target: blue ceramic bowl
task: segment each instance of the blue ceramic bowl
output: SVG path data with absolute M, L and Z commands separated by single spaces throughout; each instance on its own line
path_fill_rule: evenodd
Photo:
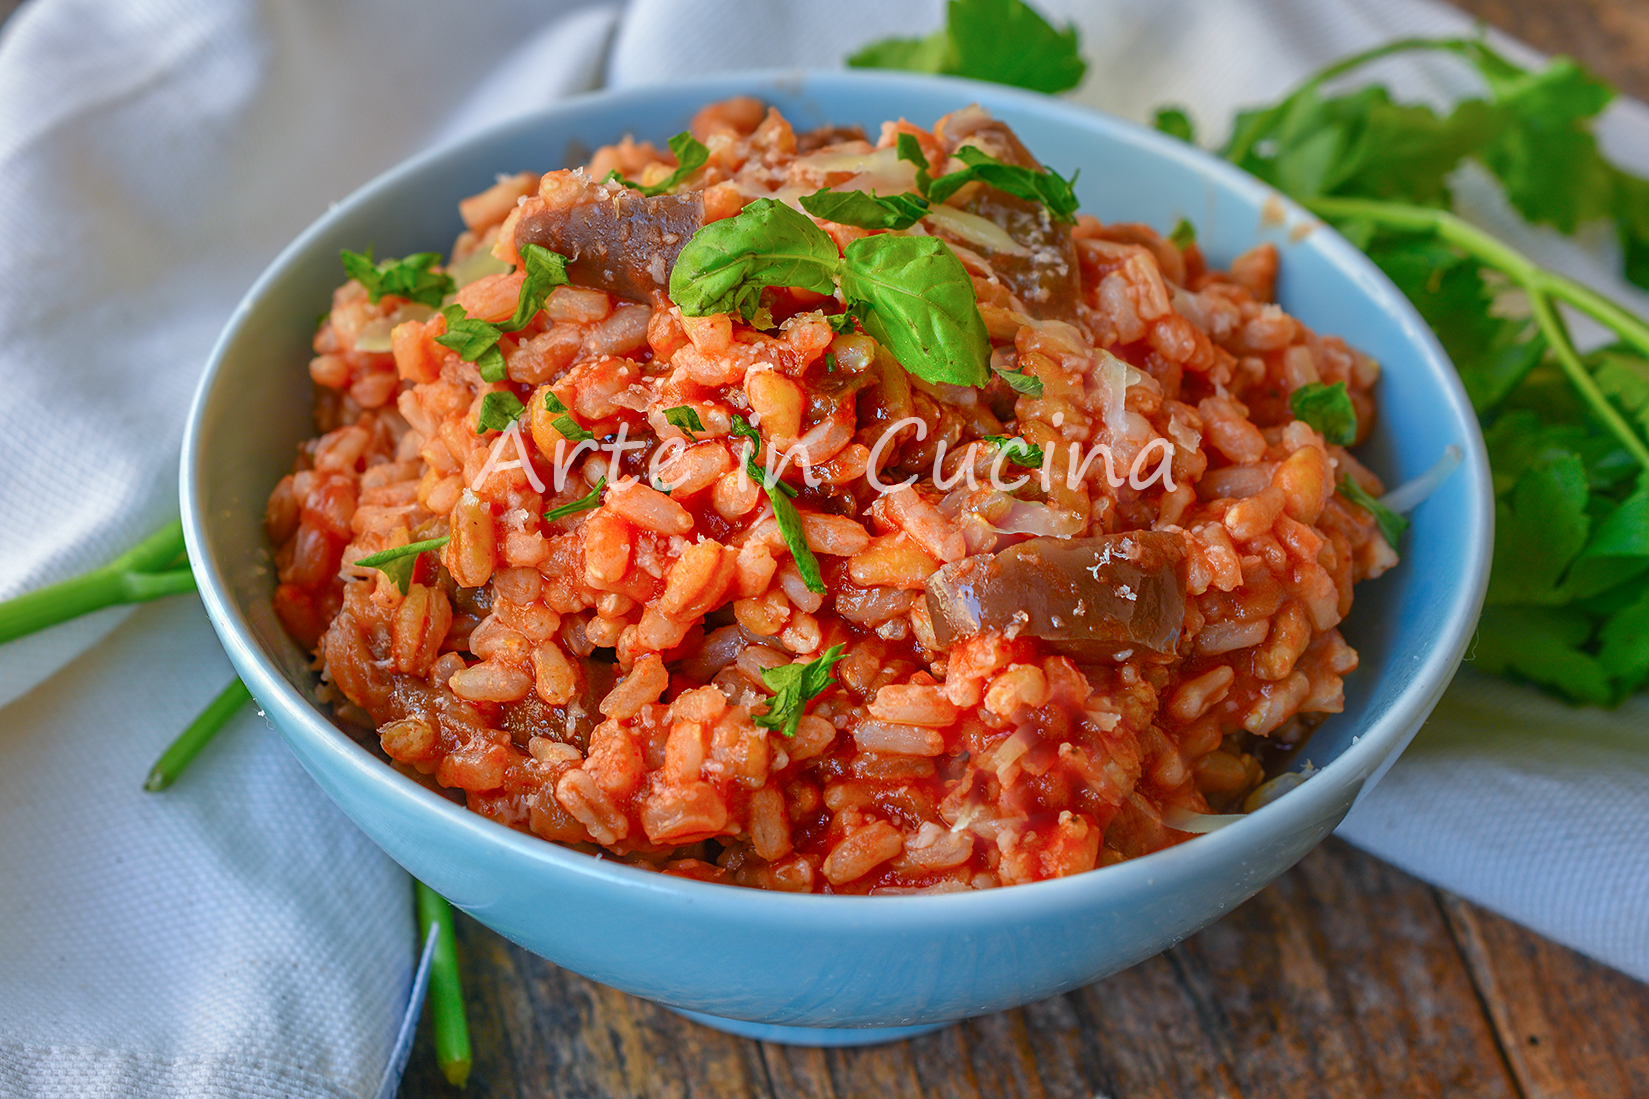
M 216 347 L 194 403 L 184 446 L 180 493 L 189 549 L 208 612 L 237 670 L 305 768 L 360 828 L 411 873 L 508 938 L 580 974 L 751 1035 L 821 1043 L 871 1041 L 1056 995 L 1132 965 L 1189 936 L 1251 896 L 1320 842 L 1414 736 L 1456 669 L 1479 612 L 1489 566 L 1492 513 L 1488 467 L 1474 416 L 1454 371 L 1416 311 L 1361 253 L 1285 201 L 1279 208 L 1269 188 L 1211 156 L 1157 133 L 1041 96 L 970 82 L 893 73 L 746 73 L 580 98 L 402 164 L 330 210 L 284 251 L 244 298 Z M 1280 301 L 1317 331 L 1339 335 L 1382 362 L 1379 428 L 1360 456 L 1394 485 L 1424 472 L 1450 443 L 1464 451 L 1464 463 L 1414 514 L 1399 567 L 1361 588 L 1345 631 L 1363 663 L 1347 680 L 1346 710 L 1321 725 L 1301 754 L 1317 771 L 1297 788 L 1233 825 L 1160 853 L 1081 876 L 972 894 L 868 898 L 775 894 L 666 877 L 582 855 L 469 813 L 401 776 L 343 734 L 316 703 L 308 657 L 284 634 L 269 604 L 275 573 L 261 523 L 266 497 L 312 429 L 307 361 L 315 317 L 340 279 L 339 249 L 372 243 L 382 255 L 447 249 L 460 227 L 455 202 L 488 186 L 498 172 L 551 169 L 627 132 L 658 142 L 683 129 L 700 104 L 739 93 L 770 100 L 801 130 L 829 122 L 876 124 L 903 115 L 923 123 L 976 99 L 1013 126 L 1031 149 L 1064 174 L 1079 167 L 1081 206 L 1108 221 L 1141 221 L 1165 229 L 1188 217 L 1217 266 L 1264 239 L 1281 248 Z

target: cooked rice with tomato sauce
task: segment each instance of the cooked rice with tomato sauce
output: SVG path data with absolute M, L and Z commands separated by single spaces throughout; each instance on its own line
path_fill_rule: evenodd
M 684 316 L 663 292 L 685 237 L 764 196 L 789 201 L 818 189 L 910 191 L 914 168 L 891 154 L 900 133 L 913 134 L 938 176 L 964 144 L 1035 166 L 1008 128 L 971 106 L 923 130 L 899 120 L 871 140 L 855 128 L 797 134 L 778 112 L 739 98 L 704 108 L 691 125 L 709 160 L 659 201 L 604 180 L 612 170 L 645 185 L 672 175 L 672 153 L 629 140 L 597 150 L 586 169 L 511 176 L 459 205 L 465 226 L 447 266 L 466 316 L 501 324 L 517 309 L 525 241 L 584 255 L 525 326 L 498 339 L 508 377 L 493 383 L 439 339 L 449 328 L 441 312 L 346 281 L 314 340 L 317 436 L 271 494 L 266 521 L 280 573 L 274 605 L 291 636 L 316 653 L 322 691 L 343 721 L 375 733 L 395 768 L 511 828 L 668 874 L 786 891 L 865 894 L 977 889 L 1075 874 L 1183 842 L 1163 814 L 1240 811 L 1275 760 L 1343 701 L 1342 679 L 1359 661 L 1336 628 L 1351 609 L 1353 585 L 1396 562 L 1370 514 L 1335 490 L 1343 475 L 1377 495 L 1379 479 L 1290 410 L 1290 395 L 1306 384 L 1345 382 L 1362 440 L 1373 423 L 1376 364 L 1335 337 L 1314 334 L 1272 302 L 1279 255 L 1261 244 L 1220 271 L 1148 226 L 1078 217 L 1073 225 L 978 182 L 906 233 L 944 238 L 970 275 L 991 347 L 988 385 L 930 384 L 855 325 L 839 334 L 841 301 L 794 287 L 766 289 L 757 315 Z M 806 444 L 815 486 L 795 464 L 782 472 L 826 591 L 812 591 L 733 430 L 741 418 L 758 426 L 764 455 Z M 772 668 L 817 662 L 837 645 L 842 658 L 789 734 L 766 726 Z M 544 491 L 520 467 L 485 470 L 502 436 L 476 429 L 486 393 L 510 393 L 526 407 L 517 436 Z M 1050 476 L 1007 491 L 990 483 L 991 437 L 1016 437 L 1041 450 Z M 603 443 L 624 429 L 641 450 L 581 454 L 557 490 L 552 455 L 569 438 L 556 407 Z M 1172 474 L 1145 487 L 1071 464 L 1103 444 L 1124 473 L 1152 442 Z M 418 557 L 405 593 L 387 573 L 353 564 L 374 553 L 446 535 L 451 541 Z M 841 248 L 870 231 L 818 221 Z M 703 430 L 684 430 L 665 410 L 692 409 Z M 1015 391 L 1004 372 L 1039 380 L 1041 394 Z M 647 464 L 677 438 L 652 484 Z

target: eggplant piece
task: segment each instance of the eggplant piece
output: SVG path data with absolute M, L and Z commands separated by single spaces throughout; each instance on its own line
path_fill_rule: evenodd
M 1186 594 L 1179 567 L 1185 553 L 1183 539 L 1174 533 L 1138 531 L 1083 538 L 1034 538 L 993 554 L 978 555 L 945 565 L 926 582 L 926 593 L 935 636 L 942 650 L 989 629 L 1010 636 L 1045 639 L 1056 650 L 1085 659 L 1124 659 L 1140 650 L 1164 656 L 1174 655 L 1183 625 Z
M 682 248 L 703 223 L 703 195 L 697 191 L 650 197 L 626 188 L 590 188 L 590 200 L 526 213 L 514 229 L 517 247 L 534 242 L 569 258 L 568 277 L 574 285 L 596 288 L 632 301 L 653 305 L 667 291 L 670 274 Z
M 1030 254 L 1021 256 L 975 247 L 1034 318 L 1076 322 L 1081 291 L 1080 267 L 1070 225 L 1055 221 L 1043 205 L 982 184 L 959 208 L 995 223 Z M 945 129 L 946 139 L 973 144 L 999 162 L 1040 171 L 1043 167 L 1006 124 L 975 110 L 952 114 Z

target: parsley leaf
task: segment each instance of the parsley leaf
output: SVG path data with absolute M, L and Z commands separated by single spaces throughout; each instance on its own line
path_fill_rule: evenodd
M 835 664 L 845 657 L 844 644 L 836 644 L 815 659 L 804 664 L 793 663 L 762 670 L 762 679 L 773 692 L 766 714 L 752 715 L 752 722 L 759 727 L 780 731 L 783 735 L 794 737 L 807 704 L 837 682 L 831 673 Z
M 366 288 L 370 303 L 377 304 L 386 293 L 434 307 L 439 306 L 443 298 L 457 289 L 453 279 L 446 274 L 431 270 L 441 259 L 440 254 L 431 252 L 417 253 L 398 259 L 390 259 L 374 264 L 370 247 L 363 254 L 344 249 L 340 254 L 346 273 Z
M 521 416 L 526 410 L 522 403 L 514 394 L 507 391 L 493 391 L 484 395 L 478 417 L 478 422 L 474 433 L 483 434 L 489 430 L 505 430 Z
M 569 282 L 566 270 L 568 259 L 542 245 L 527 242 L 521 247 L 525 276 L 520 292 L 516 311 L 505 331 L 518 331 L 526 326 L 543 307 L 545 299 L 556 286 L 565 285 Z
M 450 542 L 450 535 L 440 537 L 380 551 L 352 563 L 357 566 L 375 568 L 390 578 L 403 595 L 407 593 L 414 574 L 418 558 L 423 552 L 437 549 Z
M 1189 144 L 1196 144 L 1194 126 L 1186 111 L 1178 107 L 1167 107 L 1156 110 L 1153 122 L 1154 128 Z
M 1577 455 L 1555 450 L 1537 460 L 1523 472 L 1510 492 L 1496 502 L 1494 563 L 1486 602 L 1490 603 L 1557 604 L 1568 600 L 1558 586 L 1567 567 L 1586 545 L 1591 521 L 1585 510 L 1588 493 L 1586 471 Z
M 964 76 L 1051 93 L 1063 92 L 1080 84 L 1087 67 L 1080 55 L 1078 34 L 1074 26 L 1057 29 L 1021 0 L 950 0 L 946 27 L 922 39 L 885 39 L 872 43 L 846 59 L 851 67 L 886 68 Z
M 617 182 L 648 197 L 657 197 L 671 192 L 706 163 L 709 155 L 709 149 L 689 133 L 685 131 L 670 138 L 668 144 L 679 165 L 668 177 L 653 185 L 641 185 L 627 180 L 615 169 L 609 173 L 607 180 Z
M 1570 607 L 1487 606 L 1479 622 L 1477 642 L 1471 657 L 1472 665 L 1482 671 L 1500 674 L 1512 674 L 1547 686 L 1585 703 L 1607 704 L 1615 695 L 1597 658 L 1582 650 L 1590 640 L 1594 628 L 1586 615 Z
M 929 200 L 936 204 L 943 202 L 967 183 L 978 180 L 1018 197 L 1043 204 L 1057 221 L 1074 223 L 1078 202 L 1073 190 L 1077 172 L 1068 181 L 1050 170 L 1039 171 L 999 161 L 975 146 L 963 145 L 957 149 L 956 155 L 968 167 L 933 180 L 928 192 Z
M 741 415 L 733 414 L 730 424 L 730 433 L 751 440 L 753 445 L 746 458 L 746 472 L 765 493 L 773 510 L 775 520 L 806 587 L 815 594 L 825 594 L 826 590 L 817 560 L 806 541 L 804 527 L 799 513 L 790 498 L 797 495 L 797 489 L 781 480 L 768 481 L 764 470 L 758 462 L 762 441 L 759 431 Z
M 1385 506 L 1367 492 L 1348 475 L 1343 475 L 1337 488 L 1349 501 L 1369 512 L 1373 517 L 1387 543 L 1395 550 L 1402 532 L 1409 526 L 1408 520 Z
M 663 414 L 667 422 L 693 439 L 695 432 L 702 433 L 706 430 L 696 410 L 690 406 L 682 405 L 666 409 Z
M 1045 459 L 1045 453 L 1041 447 L 1030 443 L 1021 438 L 998 435 L 985 435 L 982 439 L 1003 449 L 1005 460 L 1026 469 L 1040 469 Z
M 879 235 L 852 241 L 844 253 L 841 275 L 842 295 L 852 304 L 862 303 L 869 308 L 854 310 L 870 335 L 889 348 L 906 369 L 929 382 L 976 386 L 988 381 L 989 336 L 980 313 L 971 278 L 953 251 L 936 237 Z
M 800 204 L 809 214 L 827 221 L 868 229 L 902 230 L 910 227 L 927 214 L 930 205 L 919 195 L 906 193 L 883 197 L 866 191 L 836 191 L 824 189 L 800 198 Z
M 454 303 L 441 311 L 446 320 L 448 332 L 435 338 L 436 343 L 456 351 L 461 359 L 475 364 L 483 380 L 490 382 L 502 381 L 506 375 L 506 363 L 497 345 L 503 331 L 497 326 L 478 319 L 467 317 L 463 306 Z
M 1341 381 L 1328 386 L 1316 381 L 1299 387 L 1290 396 L 1290 407 L 1295 418 L 1308 424 L 1331 443 L 1347 446 L 1355 441 L 1358 426 L 1356 413 L 1348 395 L 1345 382 Z
M 1196 243 L 1196 231 L 1194 226 L 1186 219 L 1182 217 L 1177 220 L 1168 238 L 1175 246 L 1183 251 Z
M 1014 371 L 998 368 L 995 372 L 1000 377 L 1016 392 L 1030 396 L 1035 399 L 1040 399 L 1044 392 L 1044 386 L 1042 381 L 1027 371 Z
M 757 198 L 734 217 L 715 221 L 697 231 L 680 253 L 670 277 L 670 297 L 688 317 L 734 312 L 747 321 L 753 317 L 760 302 L 760 289 L 769 286 L 799 287 L 825 294 L 835 293 L 834 273 L 840 262 L 836 243 L 806 215 L 770 198 Z
M 546 511 L 543 515 L 545 521 L 554 521 L 599 506 L 608 478 L 601 476 L 586 496 L 567 504 Z
M 544 399 L 546 411 L 558 413 L 551 426 L 566 439 L 575 443 L 595 439 L 594 434 L 577 422 L 571 415 L 566 405 L 550 390 L 546 389 Z

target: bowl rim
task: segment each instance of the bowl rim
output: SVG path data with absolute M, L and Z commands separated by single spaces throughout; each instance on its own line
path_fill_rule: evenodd
M 1087 908 L 1104 895 L 1144 887 L 1158 880 L 1211 872 L 1290 832 L 1290 823 L 1330 814 L 1354 785 L 1359 798 L 1391 765 L 1445 690 L 1468 645 L 1486 592 L 1492 547 L 1493 499 L 1486 450 L 1463 385 L 1435 336 L 1408 300 L 1362 252 L 1287 196 L 1215 155 L 1140 124 L 1038 93 L 960 78 L 864 70 L 757 69 L 583 93 L 415 154 L 379 174 L 328 208 L 277 254 L 240 300 L 215 342 L 192 400 L 182 444 L 179 485 L 185 539 L 205 609 L 233 665 L 276 728 L 360 783 L 370 800 L 394 802 L 433 821 L 456 842 L 490 848 L 503 857 L 622 890 L 657 892 L 700 906 L 730 904 L 754 921 L 767 912 L 828 924 L 851 911 L 856 922 L 873 912 L 919 924 L 1021 919 L 1050 908 Z M 937 83 L 955 89 L 958 103 L 974 101 L 1058 125 L 1090 130 L 1135 145 L 1260 207 L 1279 201 L 1289 224 L 1311 224 L 1315 244 L 1392 318 L 1424 370 L 1440 379 L 1452 414 L 1464 423 L 1463 458 L 1454 475 L 1471 480 L 1470 509 L 1460 520 L 1468 548 L 1467 572 L 1455 587 L 1434 642 L 1390 703 L 1346 749 L 1287 794 L 1224 827 L 1163 850 L 1083 874 L 989 890 L 892 896 L 795 894 L 710 883 L 647 871 L 576 851 L 492 821 L 405 778 L 350 739 L 293 687 L 259 646 L 211 552 L 203 493 L 203 420 L 226 356 L 252 318 L 263 294 L 341 218 L 430 168 L 517 132 L 529 133 L 561 115 L 673 99 L 697 103 L 770 89 L 825 98 L 837 87 L 931 88 Z

